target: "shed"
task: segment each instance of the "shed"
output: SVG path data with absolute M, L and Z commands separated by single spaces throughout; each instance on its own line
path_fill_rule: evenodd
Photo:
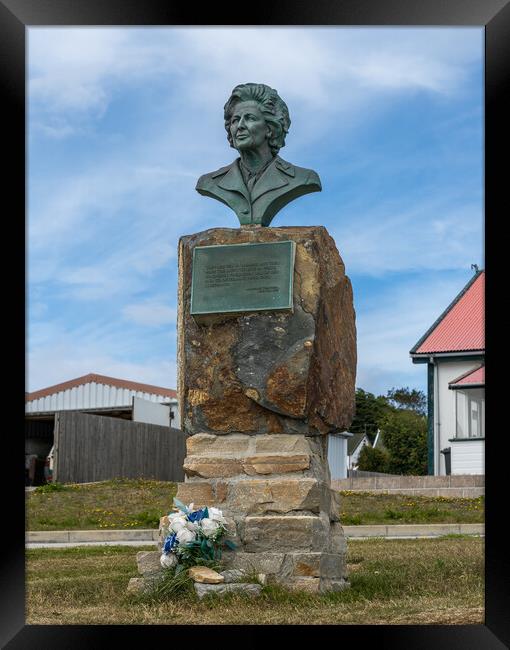
M 54 443 L 56 415 L 63 412 L 78 412 L 155 425 L 171 427 L 176 430 L 180 427 L 177 394 L 173 389 L 91 373 L 77 378 L 25 394 L 25 454 L 37 454 L 41 462 L 48 454 Z M 41 472 L 37 482 L 41 482 Z
M 344 432 L 334 433 L 330 433 L 328 436 L 328 462 L 331 476 L 331 480 L 347 478 L 348 474 L 348 441 L 350 441 L 353 435 L 352 433 L 345 431 Z

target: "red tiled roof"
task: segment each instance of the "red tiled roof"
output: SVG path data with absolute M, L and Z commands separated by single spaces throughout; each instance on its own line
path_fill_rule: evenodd
M 450 387 L 464 386 L 477 385 L 485 385 L 485 366 L 480 366 L 465 373 L 456 379 L 449 383 Z
M 71 388 L 93 382 L 127 389 L 176 398 L 177 394 L 175 390 L 142 383 L 119 379 L 92 373 L 87 375 L 26 394 L 25 401 L 31 401 Z
M 469 282 L 411 351 L 411 354 L 427 354 L 451 352 L 476 351 L 485 351 L 484 324 L 484 305 L 485 271 L 479 271 Z

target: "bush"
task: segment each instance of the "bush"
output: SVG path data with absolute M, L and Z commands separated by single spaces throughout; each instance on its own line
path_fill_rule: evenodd
M 411 410 L 400 410 L 387 413 L 382 421 L 381 426 L 385 446 L 389 452 L 390 458 L 388 472 L 403 475 L 426 475 L 428 470 L 427 457 L 427 422 L 426 418 Z
M 361 451 L 359 457 L 358 466 L 358 470 L 384 473 L 388 473 L 390 459 L 388 453 L 379 449 L 365 445 Z
M 36 487 L 34 491 L 36 493 L 48 493 L 58 491 L 63 491 L 67 489 L 65 485 L 61 483 L 56 482 L 52 482 Z

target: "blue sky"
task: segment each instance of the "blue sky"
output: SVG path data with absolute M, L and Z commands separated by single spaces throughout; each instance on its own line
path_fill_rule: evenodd
M 238 153 L 227 145 L 222 108 L 234 85 L 251 81 L 276 88 L 289 107 L 291 124 L 281 158 L 319 172 L 323 190 L 292 202 L 273 219 L 272 226 L 324 225 L 335 240 L 353 285 L 358 339 L 357 386 L 380 395 L 401 385 L 426 390 L 426 370 L 409 359 L 409 350 L 473 275 L 472 262 L 483 268 L 483 28 L 28 28 L 28 176 L 27 275 L 28 281 L 27 390 L 31 391 L 92 372 L 174 388 L 176 384 L 177 243 L 180 236 L 215 227 L 239 227 L 236 215 L 227 207 L 194 191 L 198 176 L 232 162 Z

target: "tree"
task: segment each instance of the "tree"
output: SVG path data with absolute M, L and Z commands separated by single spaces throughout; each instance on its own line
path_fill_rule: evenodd
M 385 445 L 390 455 L 388 471 L 395 474 L 420 475 L 427 475 L 427 421 L 425 417 L 410 409 L 406 410 L 400 410 L 394 409 L 386 413 L 381 423 L 381 429 Z
M 426 394 L 421 391 L 407 387 L 403 387 L 401 388 L 393 388 L 387 392 L 386 398 L 390 405 L 398 409 L 410 410 L 414 411 L 420 415 L 425 416 L 426 414 L 427 402 Z
M 390 459 L 389 454 L 385 451 L 365 445 L 361 451 L 359 456 L 358 465 L 359 470 L 374 472 L 388 473 Z
M 381 421 L 384 415 L 390 408 L 388 404 L 387 399 L 383 396 L 377 396 L 360 388 L 356 388 L 356 405 L 355 416 L 352 422 L 349 430 L 353 433 L 366 433 L 370 441 L 373 442 Z

